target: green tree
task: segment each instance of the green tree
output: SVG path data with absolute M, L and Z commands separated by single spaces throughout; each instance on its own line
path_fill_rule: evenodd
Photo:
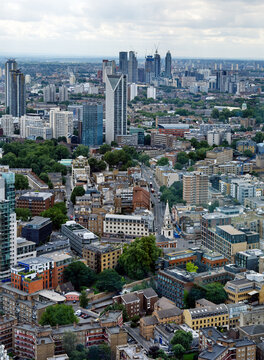
M 63 337 L 63 348 L 67 355 L 70 356 L 74 350 L 76 346 L 77 342 L 77 338 L 75 334 L 74 333 L 70 331 L 65 331 Z
M 155 265 L 157 260 L 161 253 L 161 251 L 156 245 L 156 241 L 155 237 L 151 235 L 146 237 L 138 238 L 132 243 L 124 248 L 123 253 L 120 257 L 118 263 L 120 271 L 122 271 L 132 279 L 142 279 L 150 273 L 154 273 L 155 269 Z
M 73 154 L 73 158 L 77 158 L 79 156 L 83 156 L 88 158 L 89 156 L 89 147 L 81 144 L 82 145 L 78 145 L 78 147 L 74 150 Z
M 88 303 L 89 301 L 85 290 L 84 289 L 81 293 L 80 297 L 79 298 L 80 305 L 82 308 L 86 308 L 88 305 Z
M 68 149 L 65 145 L 57 145 L 55 151 L 55 155 L 57 159 L 58 160 L 65 159 L 69 158 L 70 154 L 69 150 Z
M 193 337 L 191 332 L 186 332 L 182 330 L 177 330 L 174 335 L 171 341 L 171 344 L 175 346 L 175 345 L 179 344 L 183 346 L 184 350 L 185 351 L 189 350 L 192 342 Z
M 81 286 L 89 286 L 94 282 L 96 278 L 96 274 L 88 267 L 82 262 L 78 261 L 76 261 L 67 266 L 64 270 L 64 275 L 65 281 L 70 281 L 73 285 L 75 289 L 75 290 L 80 291 Z
M 186 264 L 186 268 L 187 272 L 192 272 L 196 273 L 198 269 L 198 265 L 197 267 L 194 263 L 191 262 L 189 262 Z
M 214 303 L 219 304 L 224 303 L 227 299 L 227 295 L 224 289 L 224 287 L 221 283 L 215 282 L 217 283 L 213 283 L 206 285 L 205 290 L 206 288 L 206 293 L 205 298 L 210 301 Z
M 109 151 L 111 151 L 111 146 L 108 144 L 104 144 L 100 146 L 99 151 L 100 154 L 104 154 Z
M 193 286 L 189 292 L 186 291 L 184 299 L 185 307 L 188 308 L 194 308 L 196 300 L 197 300 L 201 299 L 205 297 L 205 290 L 199 287 L 195 286 Z
M 29 187 L 29 183 L 27 177 L 21 174 L 15 174 L 15 189 L 17 190 L 21 190 L 28 189 Z
M 177 345 L 174 345 L 172 349 L 173 349 L 173 352 L 176 358 L 177 359 L 181 360 L 182 359 L 184 354 L 186 351 L 184 347 L 180 344 L 175 344 Z
M 220 114 L 218 109 L 215 108 L 213 109 L 211 114 L 212 118 L 216 119 L 219 118 Z
M 254 155 L 250 150 L 245 150 L 243 153 L 244 156 L 252 158 Z
M 107 291 L 112 292 L 119 291 L 122 289 L 123 285 L 121 276 L 113 269 L 106 269 L 98 275 L 98 278 L 96 283 L 96 287 L 101 291 Z
M 111 358 L 111 350 L 109 346 L 105 344 L 101 344 L 101 345 L 89 347 L 88 352 L 88 360 L 110 360 Z
M 91 171 L 92 173 L 95 172 L 100 172 L 105 170 L 106 168 L 106 164 L 103 160 L 99 160 L 99 161 L 95 158 L 93 157 L 89 159 L 88 162 L 90 166 Z
M 126 309 L 126 307 L 122 304 L 115 303 L 112 305 L 108 305 L 100 315 L 100 316 L 107 312 L 107 311 L 116 310 L 121 310 L 122 312 L 123 317 L 123 321 L 126 322 L 129 320 L 128 315 Z
M 187 163 L 188 163 L 189 159 L 188 155 L 184 152 L 179 152 L 177 155 L 177 162 L 183 165 Z
M 169 159 L 165 157 L 160 158 L 157 162 L 157 166 L 164 166 L 169 164 Z
M 60 229 L 61 225 L 65 223 L 68 219 L 66 215 L 67 214 L 67 210 L 66 206 L 64 202 L 63 202 L 55 204 L 52 208 L 50 208 L 42 212 L 41 215 L 41 216 L 46 217 L 51 219 L 53 226 L 54 229 Z
M 18 220 L 26 221 L 32 217 L 32 213 L 31 213 L 30 209 L 26 208 L 17 208 L 15 209 L 16 215 Z
M 71 196 L 71 201 L 75 206 L 76 200 L 76 196 L 83 196 L 85 193 L 85 191 L 83 187 L 81 186 L 76 186 L 73 190 Z
M 178 170 L 182 170 L 183 166 L 183 165 L 178 162 L 176 162 L 174 166 L 174 169 Z
M 52 305 L 47 307 L 44 313 L 43 313 L 39 322 L 42 325 L 49 325 L 53 327 L 57 325 L 62 325 L 73 324 L 74 322 L 78 322 L 78 318 L 75 316 L 74 311 L 72 306 L 64 304 L 55 304 L 57 305 Z

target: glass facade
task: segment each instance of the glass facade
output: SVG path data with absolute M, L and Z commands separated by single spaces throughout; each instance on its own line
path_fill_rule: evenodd
M 83 105 L 83 111 L 82 134 L 82 144 L 86 145 L 87 146 L 92 146 L 101 145 L 103 142 L 103 106 L 101 105 Z

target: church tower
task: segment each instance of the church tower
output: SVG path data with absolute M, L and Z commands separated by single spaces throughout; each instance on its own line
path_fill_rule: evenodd
M 167 200 L 166 207 L 164 217 L 163 225 L 161 230 L 161 234 L 165 236 L 166 238 L 173 239 L 174 237 L 173 231 L 173 227 L 171 218 L 171 214 L 170 213 L 168 201 Z

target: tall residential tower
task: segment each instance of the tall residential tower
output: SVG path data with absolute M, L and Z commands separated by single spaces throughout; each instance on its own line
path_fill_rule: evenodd
M 172 65 L 172 60 L 170 51 L 168 51 L 165 58 L 165 77 L 170 78 L 172 77 L 171 67 Z

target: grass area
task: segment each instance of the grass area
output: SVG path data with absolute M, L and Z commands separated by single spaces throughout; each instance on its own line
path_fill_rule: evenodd
M 196 352 L 195 353 L 185 354 L 184 353 L 183 360 L 193 360 L 195 355 L 199 354 Z

